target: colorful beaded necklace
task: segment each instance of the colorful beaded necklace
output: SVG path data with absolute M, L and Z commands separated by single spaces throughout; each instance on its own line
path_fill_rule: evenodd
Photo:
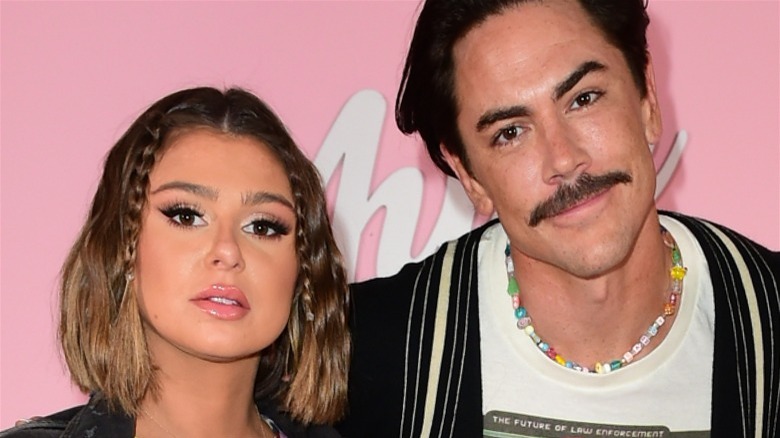
M 562 366 L 581 372 L 590 373 L 606 374 L 630 364 L 634 359 L 651 341 L 657 334 L 661 326 L 665 323 L 666 319 L 674 314 L 683 289 L 683 280 L 688 270 L 683 266 L 680 251 L 674 239 L 666 229 L 661 226 L 661 231 L 665 245 L 671 249 L 672 265 L 670 271 L 671 283 L 669 289 L 669 300 L 665 303 L 662 313 L 655 319 L 647 330 L 640 337 L 637 343 L 619 359 L 605 362 L 597 362 L 593 367 L 589 368 L 565 359 L 555 351 L 553 347 L 543 341 L 536 332 L 531 322 L 531 318 L 526 309 L 521 303 L 518 284 L 514 275 L 514 266 L 511 257 L 510 246 L 508 242 L 505 250 L 508 281 L 507 292 L 511 297 L 518 328 L 526 333 L 540 350 L 551 359 Z

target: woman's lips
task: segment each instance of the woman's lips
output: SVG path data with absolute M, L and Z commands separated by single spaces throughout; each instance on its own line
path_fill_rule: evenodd
M 230 320 L 236 320 L 242 318 L 249 312 L 250 308 L 246 297 L 238 287 L 216 284 L 208 287 L 190 301 L 203 311 L 219 319 Z

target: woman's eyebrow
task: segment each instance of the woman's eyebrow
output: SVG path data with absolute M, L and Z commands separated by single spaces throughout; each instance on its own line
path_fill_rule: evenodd
M 255 205 L 269 202 L 282 204 L 294 211 L 294 204 L 284 196 L 276 193 L 264 191 L 260 191 L 258 192 L 251 192 L 247 193 L 242 196 L 242 202 L 247 205 Z
M 180 190 L 188 192 L 201 197 L 207 198 L 211 200 L 217 200 L 220 191 L 214 188 L 192 183 L 181 181 L 172 181 L 163 184 L 151 192 L 151 194 L 155 194 L 169 190 Z

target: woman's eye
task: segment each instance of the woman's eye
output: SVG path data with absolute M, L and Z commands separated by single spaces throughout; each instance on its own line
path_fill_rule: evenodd
M 191 208 L 185 207 L 175 207 L 162 210 L 163 214 L 176 224 L 187 227 L 196 227 L 205 225 L 206 223 L 202 217 L 202 214 Z
M 519 126 L 514 125 L 502 129 L 497 133 L 494 139 L 493 143 L 496 145 L 503 145 L 513 141 L 523 133 L 524 129 Z
M 595 91 L 591 91 L 589 92 L 583 93 L 577 96 L 572 103 L 571 109 L 577 109 L 591 105 L 599 99 L 603 93 Z
M 289 232 L 289 228 L 285 225 L 276 221 L 266 220 L 256 220 L 242 227 L 243 231 L 257 236 L 266 237 L 279 237 L 283 235 L 287 235 Z

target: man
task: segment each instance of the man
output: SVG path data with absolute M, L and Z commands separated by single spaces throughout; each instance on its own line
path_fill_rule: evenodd
M 661 135 L 661 120 L 645 34 L 648 20 L 642 0 L 428 0 L 421 11 L 407 59 L 396 110 L 400 130 L 421 135 L 433 160 L 445 173 L 458 178 L 480 214 L 497 213 L 498 219 L 450 243 L 422 262 L 406 266 L 395 276 L 354 285 L 354 355 L 350 379 L 350 415 L 340 428 L 344 436 L 487 436 L 780 437 L 780 342 L 778 293 L 780 256 L 723 227 L 681 215 L 657 212 L 654 202 L 655 172 L 649 148 Z

